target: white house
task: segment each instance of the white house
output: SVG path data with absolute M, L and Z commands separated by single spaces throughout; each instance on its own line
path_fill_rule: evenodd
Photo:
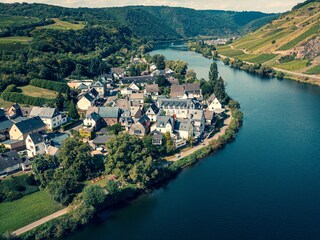
M 151 122 L 155 122 L 157 121 L 157 117 L 159 112 L 159 108 L 154 104 L 151 104 L 153 105 L 149 105 L 151 106 L 147 109 L 146 114 L 149 118 Z
M 45 124 L 47 129 L 51 130 L 60 126 L 67 122 L 67 118 L 66 114 L 62 113 L 60 113 L 57 109 L 53 108 L 37 107 L 33 107 L 29 115 L 31 117 L 35 117 L 37 116 L 41 118 L 41 119 Z
M 133 90 L 133 91 L 137 92 L 141 89 L 135 84 L 137 83 L 133 82 L 129 85 L 128 89 L 129 88 Z
M 198 108 L 196 102 L 190 99 L 160 99 L 158 102 L 159 108 L 162 110 L 166 112 L 166 116 L 176 116 L 176 118 L 180 118 L 185 119 L 189 117 L 189 114 L 190 110 L 194 110 Z
M 28 157 L 34 157 L 38 155 L 42 155 L 45 154 L 45 150 L 46 148 L 45 144 L 45 140 L 43 136 L 38 133 L 32 133 L 28 135 L 25 141 L 26 145 L 27 153 Z
M 208 105 L 207 109 L 210 111 L 220 110 L 223 109 L 222 105 L 219 101 L 215 96 L 213 93 L 207 100 L 207 107 Z
M 125 75 L 125 70 L 121 68 L 111 68 L 111 72 L 112 72 L 114 78 L 117 79 L 123 78 Z
M 195 137 L 200 137 L 203 132 L 205 128 L 206 123 L 206 119 L 203 110 L 192 110 L 190 113 L 190 119 L 192 123 L 193 127 L 193 132 Z
M 104 98 L 106 93 L 106 88 L 104 83 L 100 80 L 97 81 L 90 86 L 95 89 L 98 92 L 99 96 L 99 97 Z
M 190 119 L 176 119 L 174 126 L 174 131 L 178 133 L 179 137 L 182 139 L 188 140 L 191 137 L 193 137 L 193 127 L 192 123 Z
M 85 111 L 86 110 L 90 107 L 94 106 L 95 102 L 95 99 L 91 94 L 88 93 L 84 94 L 84 95 L 80 97 L 79 101 L 77 103 L 77 107 L 81 110 Z
M 164 134 L 168 132 L 169 134 L 170 132 L 170 136 L 174 136 L 173 135 L 175 120 L 173 117 L 163 116 L 158 116 L 156 123 L 151 126 L 151 131 L 157 131 Z

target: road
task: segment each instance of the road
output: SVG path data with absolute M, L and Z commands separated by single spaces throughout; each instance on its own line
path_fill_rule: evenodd
M 51 220 L 61 216 L 67 213 L 68 210 L 69 209 L 65 208 L 61 210 L 43 218 L 30 224 L 23 227 L 13 232 L 13 234 L 18 236 L 37 227 Z
M 220 127 L 220 131 L 215 134 L 212 138 L 206 138 L 203 143 L 200 143 L 199 145 L 192 148 L 186 151 L 176 155 L 174 158 L 170 159 L 167 160 L 170 161 L 176 161 L 188 156 L 189 155 L 200 149 L 209 145 L 212 140 L 216 140 L 217 139 L 224 134 L 226 130 L 229 126 L 231 122 L 232 118 L 232 116 L 230 112 L 229 113 L 229 117 L 224 120 L 224 125 L 221 129 Z M 179 156 L 181 157 L 178 157 Z

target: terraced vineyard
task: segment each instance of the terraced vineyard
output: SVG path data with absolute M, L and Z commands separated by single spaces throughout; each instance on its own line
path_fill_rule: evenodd
M 314 59 L 320 55 L 315 46 L 309 42 L 318 41 L 320 40 L 313 40 L 320 36 L 320 1 L 312 1 L 312 2 L 295 7 L 293 10 L 282 15 L 277 19 L 254 32 L 246 35 L 228 46 L 222 46 L 218 47 L 218 51 L 220 54 L 230 58 L 234 58 L 253 63 L 259 63 L 285 70 L 299 73 L 312 74 L 310 75 L 320 74 L 320 69 L 319 62 Z M 280 63 L 278 60 L 283 56 L 287 56 L 288 55 L 293 55 L 295 59 L 291 59 L 290 61 Z M 311 57 L 305 54 L 311 49 L 314 51 Z
M 36 28 L 39 29 L 47 29 L 64 30 L 79 30 L 84 28 L 85 26 L 83 22 L 73 23 L 65 21 L 60 20 L 60 19 L 55 18 L 51 19 L 55 22 L 54 24 L 38 27 Z

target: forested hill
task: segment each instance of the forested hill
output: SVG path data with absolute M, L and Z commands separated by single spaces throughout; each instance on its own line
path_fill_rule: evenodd
M 58 18 L 68 20 L 84 21 L 91 25 L 120 26 L 128 27 L 133 33 L 140 37 L 155 40 L 166 40 L 193 37 L 200 35 L 217 36 L 229 36 L 240 35 L 255 30 L 278 16 L 277 14 L 267 14 L 259 12 L 240 12 L 226 11 L 204 10 L 197 10 L 185 8 L 169 7 L 164 6 L 158 7 L 135 6 L 127 7 L 103 8 L 67 8 L 42 4 L 34 4 L 20 3 L 8 4 L 0 3 L 0 14 L 5 14 L 15 16 L 23 16 L 34 17 L 42 19 Z

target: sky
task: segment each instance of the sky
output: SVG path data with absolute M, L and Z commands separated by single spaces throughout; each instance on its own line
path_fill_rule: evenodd
M 180 7 L 185 7 L 197 9 L 212 9 L 219 10 L 250 11 L 258 11 L 272 13 L 284 12 L 290 9 L 298 3 L 305 0 L 156 0 L 158 1 L 152 0 L 25 0 L 21 1 L 17 0 L 0 0 L 0 2 L 8 3 L 21 2 L 26 2 L 31 3 L 35 2 L 68 7 L 111 7 L 133 5 L 160 5 Z

